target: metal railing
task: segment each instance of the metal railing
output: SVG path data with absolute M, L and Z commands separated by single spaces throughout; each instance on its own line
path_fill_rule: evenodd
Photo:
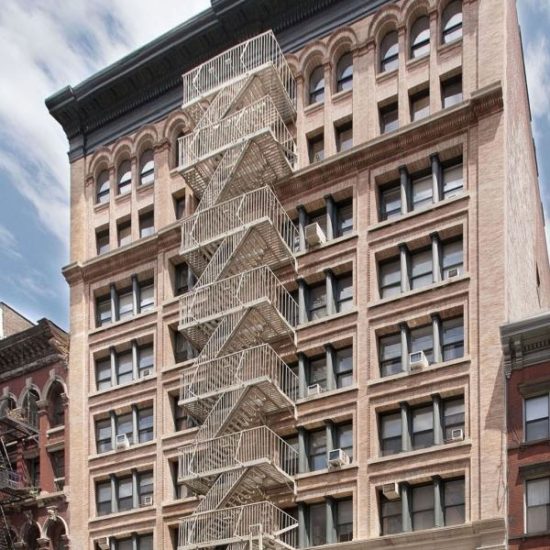
M 289 66 L 279 45 L 272 31 L 268 31 L 229 49 L 183 75 L 183 108 L 200 99 L 212 94 L 223 87 L 230 85 L 232 81 L 242 78 L 266 65 L 271 65 L 275 70 L 290 100 L 295 103 L 296 95 L 296 84 Z
M 266 186 L 202 210 L 194 215 L 184 220 L 181 227 L 182 249 L 183 254 L 188 250 L 215 240 L 228 233 L 239 229 L 263 218 L 268 218 L 290 251 L 293 251 L 298 232 L 294 224 L 272 190 Z
M 210 125 L 199 128 L 195 131 L 179 138 L 179 170 L 185 169 L 203 160 L 245 141 L 250 140 L 254 135 L 264 131 L 270 131 L 274 139 L 280 146 L 293 165 L 295 154 L 295 142 L 271 97 L 266 96 L 237 112 Z
M 191 399 L 200 398 L 210 394 L 222 391 L 226 388 L 235 385 L 241 385 L 259 378 L 268 377 L 294 403 L 298 396 L 298 378 L 268 343 L 257 346 L 207 361 L 198 363 L 195 368 L 186 370 L 182 375 L 182 384 L 179 398 L 183 401 Z
M 178 550 L 183 550 L 206 544 L 210 542 L 247 540 L 259 536 L 268 537 L 285 547 L 297 547 L 297 520 L 270 502 L 264 501 L 231 508 L 224 508 L 190 516 L 182 519 L 180 525 L 178 543 Z
M 0 490 L 19 490 L 25 488 L 26 484 L 23 476 L 17 472 L 2 468 L 4 469 L 0 469 Z
M 179 479 L 206 475 L 221 469 L 242 466 L 262 460 L 267 461 L 290 476 L 295 475 L 298 452 L 271 430 L 265 426 L 260 426 L 208 440 L 195 442 L 180 449 L 179 466 Z
M 198 288 L 191 293 L 182 296 L 180 300 L 180 330 L 209 319 L 215 319 L 235 309 L 253 306 L 256 301 L 268 300 L 284 320 L 292 327 L 296 326 L 298 311 L 298 305 L 269 267 L 263 266 Z
M 219 396 L 215 404 L 210 410 L 206 418 L 199 428 L 196 439 L 197 442 L 209 440 L 217 437 L 225 426 L 236 420 L 240 421 L 244 420 L 243 415 L 246 419 L 246 423 L 252 421 L 251 415 L 238 409 L 242 399 L 246 392 L 246 388 L 240 388 L 233 391 L 226 391 Z M 241 415 L 234 415 L 239 412 Z

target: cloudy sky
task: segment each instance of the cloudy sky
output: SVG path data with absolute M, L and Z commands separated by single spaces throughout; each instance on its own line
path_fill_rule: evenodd
M 49 115 L 44 105 L 45 98 L 68 84 L 75 84 L 209 6 L 209 0 L 70 0 L 3 0 L 0 15 L 0 73 L 2 78 L 0 92 L 0 301 L 5 301 L 34 320 L 46 316 L 68 329 L 68 291 L 60 270 L 68 261 L 68 180 L 67 143 L 60 127 Z M 540 176 L 546 212 L 550 218 L 550 156 L 541 153 L 550 149 L 550 43 L 546 31 L 550 23 L 550 0 L 518 0 L 539 161 Z

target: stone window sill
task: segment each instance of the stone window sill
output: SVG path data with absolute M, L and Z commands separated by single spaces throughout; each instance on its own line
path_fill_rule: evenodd
M 465 440 L 453 443 L 446 443 L 432 446 L 427 448 L 397 453 L 392 455 L 376 457 L 367 461 L 367 465 L 385 463 L 403 460 L 410 457 L 416 457 L 435 453 L 449 449 L 458 449 L 471 446 L 471 439 L 465 439 Z

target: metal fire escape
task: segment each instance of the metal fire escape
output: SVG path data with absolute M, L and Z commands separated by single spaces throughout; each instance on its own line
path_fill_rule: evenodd
M 179 331 L 200 351 L 192 366 L 183 372 L 180 405 L 201 424 L 194 442 L 180 450 L 179 481 L 203 497 L 193 514 L 180 520 L 178 550 L 225 547 L 235 550 L 253 550 L 263 548 L 294 548 L 297 521 L 267 498 L 282 491 L 295 491 L 293 478 L 297 464 L 297 452 L 268 427 L 271 415 L 289 410 L 294 415 L 299 380 L 274 350 L 281 341 L 294 345 L 298 306 L 271 269 L 287 264 L 294 266 L 294 247 L 298 232 L 271 188 L 277 182 L 291 175 L 296 161 L 295 142 L 287 126 L 295 119 L 296 86 L 293 76 L 273 33 L 267 32 L 232 48 L 184 75 L 183 108 L 195 125 L 194 131 L 179 140 L 179 169 L 199 201 L 195 214 L 183 221 L 181 254 L 197 278 L 195 288 L 181 298 Z

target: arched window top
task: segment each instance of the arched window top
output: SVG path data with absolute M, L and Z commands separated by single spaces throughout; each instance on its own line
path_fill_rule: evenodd
M 150 184 L 154 182 L 154 155 L 152 149 L 148 149 L 141 155 L 140 164 L 140 185 L 146 185 Z
M 395 30 L 387 33 L 382 40 L 380 48 L 380 71 L 383 72 L 395 70 L 398 66 L 399 47 L 398 40 L 398 34 Z
M 65 409 L 62 395 L 64 391 L 63 385 L 59 381 L 55 381 L 51 386 L 47 396 L 48 404 L 48 410 L 50 423 L 50 427 L 60 426 L 64 424 L 64 411 Z
M 324 66 L 317 66 L 311 73 L 309 81 L 309 104 L 322 103 L 324 100 L 325 87 L 324 72 Z
M 32 426 L 37 427 L 38 423 L 38 407 L 37 403 L 39 399 L 39 396 L 37 391 L 31 388 L 26 393 L 23 399 L 22 406 L 23 411 L 22 411 L 26 421 Z
M 118 168 L 117 175 L 118 173 L 118 190 L 119 194 L 123 194 L 129 192 L 131 187 L 131 181 L 132 177 L 131 172 L 131 164 L 130 160 L 126 160 L 121 162 Z
M 1 404 L 0 405 L 0 416 L 5 416 L 9 413 L 8 412 L 16 408 L 17 404 L 14 398 L 10 396 L 7 396 L 7 397 L 3 399 Z
M 462 0 L 452 0 L 446 7 L 443 13 L 442 20 L 442 42 L 446 44 L 459 39 L 462 37 L 463 16 L 462 9 Z
M 347 52 L 341 56 L 337 64 L 336 77 L 336 91 L 338 92 L 351 89 L 353 84 L 353 57 L 351 53 Z
M 108 170 L 104 170 L 97 176 L 96 187 L 96 204 L 102 204 L 109 201 L 110 189 L 109 173 Z
M 410 57 L 414 59 L 428 54 L 430 50 L 430 35 L 429 20 L 428 16 L 421 16 L 416 20 L 411 29 L 410 53 Z

